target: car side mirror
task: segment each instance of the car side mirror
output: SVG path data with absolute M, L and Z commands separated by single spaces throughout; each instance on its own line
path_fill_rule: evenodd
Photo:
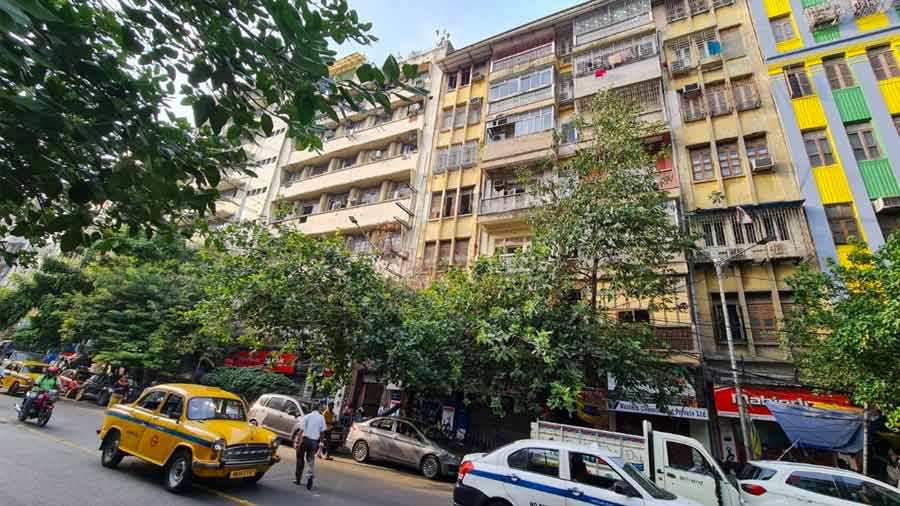
M 622 480 L 617 480 L 613 485 L 612 491 L 616 493 L 628 497 L 641 497 L 639 493 L 629 484 Z

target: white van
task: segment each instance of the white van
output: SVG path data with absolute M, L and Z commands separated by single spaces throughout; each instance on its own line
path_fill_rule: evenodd
M 561 424 L 539 421 L 531 424 L 531 439 L 549 440 L 586 445 L 595 445 L 616 456 L 645 474 L 655 485 L 678 496 L 691 499 L 705 506 L 739 506 L 743 503 L 736 479 L 725 473 L 700 442 L 692 438 L 653 430 L 649 421 L 644 422 L 644 435 L 640 436 Z

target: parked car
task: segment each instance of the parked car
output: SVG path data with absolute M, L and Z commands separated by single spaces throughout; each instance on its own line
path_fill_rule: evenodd
M 46 363 L 34 361 L 10 361 L 2 368 L 4 369 L 2 379 L 0 379 L 0 385 L 9 395 L 14 395 L 30 388 L 31 384 L 41 375 L 48 366 Z
M 851 471 L 822 466 L 778 461 L 751 461 L 742 468 L 738 476 L 745 502 L 748 506 L 791 506 L 799 504 L 812 504 L 824 506 L 844 506 L 859 505 L 900 506 L 900 490 L 873 479 Z
M 676 495 L 660 488 L 624 459 L 594 445 L 585 445 L 556 441 L 528 439 L 515 442 L 488 453 L 478 453 L 465 456 L 459 470 L 457 485 L 454 490 L 453 504 L 459 506 L 478 506 L 499 504 L 516 506 L 541 505 L 566 506 L 608 505 L 651 506 L 700 506 L 699 502 Z
M 60 395 L 71 398 L 74 398 L 77 393 L 80 386 L 93 375 L 87 369 L 68 369 L 59 374 L 60 391 Z
M 104 374 L 93 374 L 80 385 L 75 395 L 75 399 L 79 401 L 87 399 L 95 399 L 98 405 L 104 406 L 108 403 L 111 393 L 108 387 L 111 387 L 116 381 L 115 375 L 102 373 Z
M 133 404 L 115 404 L 107 410 L 98 434 L 101 441 L 101 464 L 109 468 L 115 468 L 125 456 L 130 455 L 165 468 L 164 484 L 171 492 L 180 492 L 189 488 L 194 478 L 226 478 L 255 484 L 280 459 L 277 455 L 278 439 L 275 433 L 248 423 L 243 402 L 238 396 L 214 387 L 184 384 L 165 384 L 150 388 Z
M 370 459 L 391 461 L 416 468 L 429 479 L 452 475 L 457 472 L 460 461 L 460 451 L 446 439 L 436 433 L 427 435 L 411 420 L 392 417 L 377 417 L 372 419 L 355 423 L 351 426 L 344 444 L 351 452 L 354 459 L 360 463 Z
M 306 411 L 299 400 L 290 396 L 279 394 L 267 394 L 260 397 L 251 407 L 248 414 L 249 423 L 268 429 L 275 433 L 284 441 L 293 441 L 295 437 L 296 427 Z

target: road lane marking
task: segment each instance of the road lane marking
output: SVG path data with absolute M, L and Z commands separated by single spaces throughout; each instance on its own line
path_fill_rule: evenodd
M 15 426 L 21 429 L 56 443 L 93 455 L 97 453 L 97 450 L 87 448 L 76 443 L 63 438 L 52 436 L 41 431 L 22 424 L 16 424 Z M 220 497 L 242 506 L 259 506 L 255 503 L 199 484 L 193 484 L 195 488 Z M 0 417 L 0 423 L 11 423 L 14 421 L 5 417 Z

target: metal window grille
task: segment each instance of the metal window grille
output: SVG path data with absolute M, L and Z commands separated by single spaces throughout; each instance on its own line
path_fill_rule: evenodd
M 685 0 L 666 0 L 666 6 L 667 20 L 670 22 L 685 18 L 687 15 L 688 10 Z
M 591 74 L 597 69 L 608 68 L 631 63 L 656 56 L 658 52 L 657 39 L 655 33 L 645 35 L 619 41 L 612 44 L 594 49 L 575 58 L 576 72 L 577 77 Z
M 645 112 L 659 109 L 662 107 L 661 96 L 661 82 L 657 79 L 643 82 L 615 89 L 614 93 L 624 101 L 632 103 L 641 107 Z

